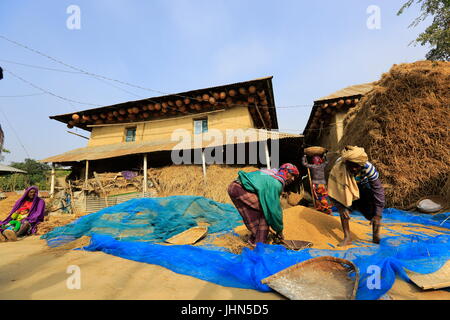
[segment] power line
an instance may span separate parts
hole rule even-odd
[[[75,71],[70,71],[59,69],[46,67],[34,65],[27,64],[13,61],[2,59],[0,59],[0,61],[12,64],[24,66],[32,68],[46,70],[50,71],[67,73],[76,74],[82,74],[81,72]]]
[[[1,107],[0,110],[0,111],[6,120],[8,124],[8,125],[11,129],[16,137],[19,143],[25,152],[27,154],[28,158],[32,158],[31,157],[21,140],[19,136],[14,128],[14,127],[11,123],[6,115],[3,111]]]
[[[83,102],[78,101],[67,98],[64,97],[49,91],[38,86],[29,81],[26,80],[12,72],[8,70],[5,69],[3,70],[10,74],[16,78],[29,85],[45,93],[55,97],[59,99],[61,99],[65,101],[72,102],[85,105],[97,106],[101,107],[102,105]]]
[[[50,71],[67,73],[85,75],[84,73],[76,71],[70,71],[59,69],[40,66],[28,64],[21,63],[19,62],[1,59],[0,60],[1,61],[9,63],[28,67],[38,69]],[[120,90],[136,97],[141,98],[145,98],[142,96],[140,96],[132,92],[115,85],[111,84],[111,83],[97,77],[93,77],[95,79]]]
[[[24,97],[28,97],[42,95],[47,94],[45,93],[33,93],[35,94],[30,94],[14,95],[0,96],[0,98],[13,98]]]
[[[154,89],[144,87],[127,82],[111,78],[101,75],[89,72],[61,61],[37,50],[29,47],[23,44],[16,41],[10,39],[0,34],[0,38],[1,38],[9,42],[26,49],[44,57],[52,61],[62,65],[69,68],[93,77],[120,83],[128,86],[138,88],[142,90],[150,91],[164,95],[172,95],[177,96],[183,98],[187,98],[198,101],[198,99],[194,97],[185,96],[185,95],[169,93]],[[312,105],[294,105],[292,106],[287,106],[277,107],[273,106],[269,108],[283,108],[306,107],[312,107]],[[153,102],[149,99],[145,99],[151,102]],[[242,106],[247,106],[246,104]]]

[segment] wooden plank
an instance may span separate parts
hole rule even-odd
[[[419,287],[424,290],[435,289],[440,289],[450,287],[450,261],[447,262],[442,268],[437,271],[433,273],[427,274],[421,274],[410,271],[407,271],[407,273],[413,283],[414,283]]]

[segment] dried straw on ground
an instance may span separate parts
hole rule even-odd
[[[421,61],[409,64],[394,65],[389,72],[384,74],[373,90],[365,96],[357,106],[346,115],[344,135],[339,145],[339,151],[348,144],[364,147],[371,161],[381,173],[381,178],[386,187],[386,206],[406,209],[422,197],[432,195],[440,195],[448,198],[450,191],[444,187],[450,175],[450,62],[443,62]]]
[[[193,195],[206,197],[218,202],[227,203],[232,203],[227,192],[228,185],[237,178],[237,173],[241,170],[246,172],[250,172],[258,169],[254,167],[232,167],[216,165],[207,166],[207,178],[205,183],[201,166],[183,166],[170,166],[158,169],[153,169],[149,170],[150,176],[156,180],[160,189],[158,196],[161,197],[177,195]]]

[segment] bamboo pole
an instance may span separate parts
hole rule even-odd
[[[266,165],[268,170],[272,169],[271,168],[271,163],[267,140],[266,140],[264,145],[265,151]]]
[[[144,154],[143,159],[143,168],[144,172],[143,187],[143,193],[144,195],[147,191],[148,185],[148,169],[147,154]]]
[[[51,172],[51,179],[50,194],[50,198],[52,198],[54,197],[55,185],[55,165],[56,164],[52,163]]]
[[[86,160],[85,169],[85,186],[87,186],[89,173],[89,160]]]
[[[203,174],[205,181],[206,179],[206,163],[204,149],[202,149],[202,162]]]
[[[308,176],[310,185],[311,195],[314,207],[315,209],[316,207],[315,202],[314,191],[312,182],[311,177],[310,170],[311,169],[307,168],[308,172]]]

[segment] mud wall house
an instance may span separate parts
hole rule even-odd
[[[322,146],[326,148],[331,152],[336,152],[338,147],[339,142],[343,136],[344,132],[344,117],[358,104],[362,97],[372,90],[374,83],[368,83],[350,86],[322,98],[315,100],[309,119],[303,133],[304,137],[305,146]]]
[[[203,171],[207,176],[207,165],[211,163],[268,166],[273,162],[285,161],[296,162],[300,159],[300,155],[303,136],[278,132],[278,124],[271,76],[260,79],[133,101],[61,115],[52,116],[49,118],[65,123],[69,129],[75,127],[91,132],[87,146],[41,160],[48,163],[58,164],[72,167],[75,179],[85,179],[92,177],[93,173],[131,171],[137,171],[144,175],[144,192],[147,187],[147,168],[173,165],[173,152],[195,164],[203,166]],[[221,133],[223,139],[216,139],[217,133]],[[238,154],[242,156],[242,149],[246,157],[238,159]],[[282,157],[275,159],[270,155],[278,155]],[[234,130],[230,139],[229,130]],[[231,147],[235,152],[227,153]],[[255,151],[258,156],[255,164]],[[181,131],[186,135],[180,136]]]

